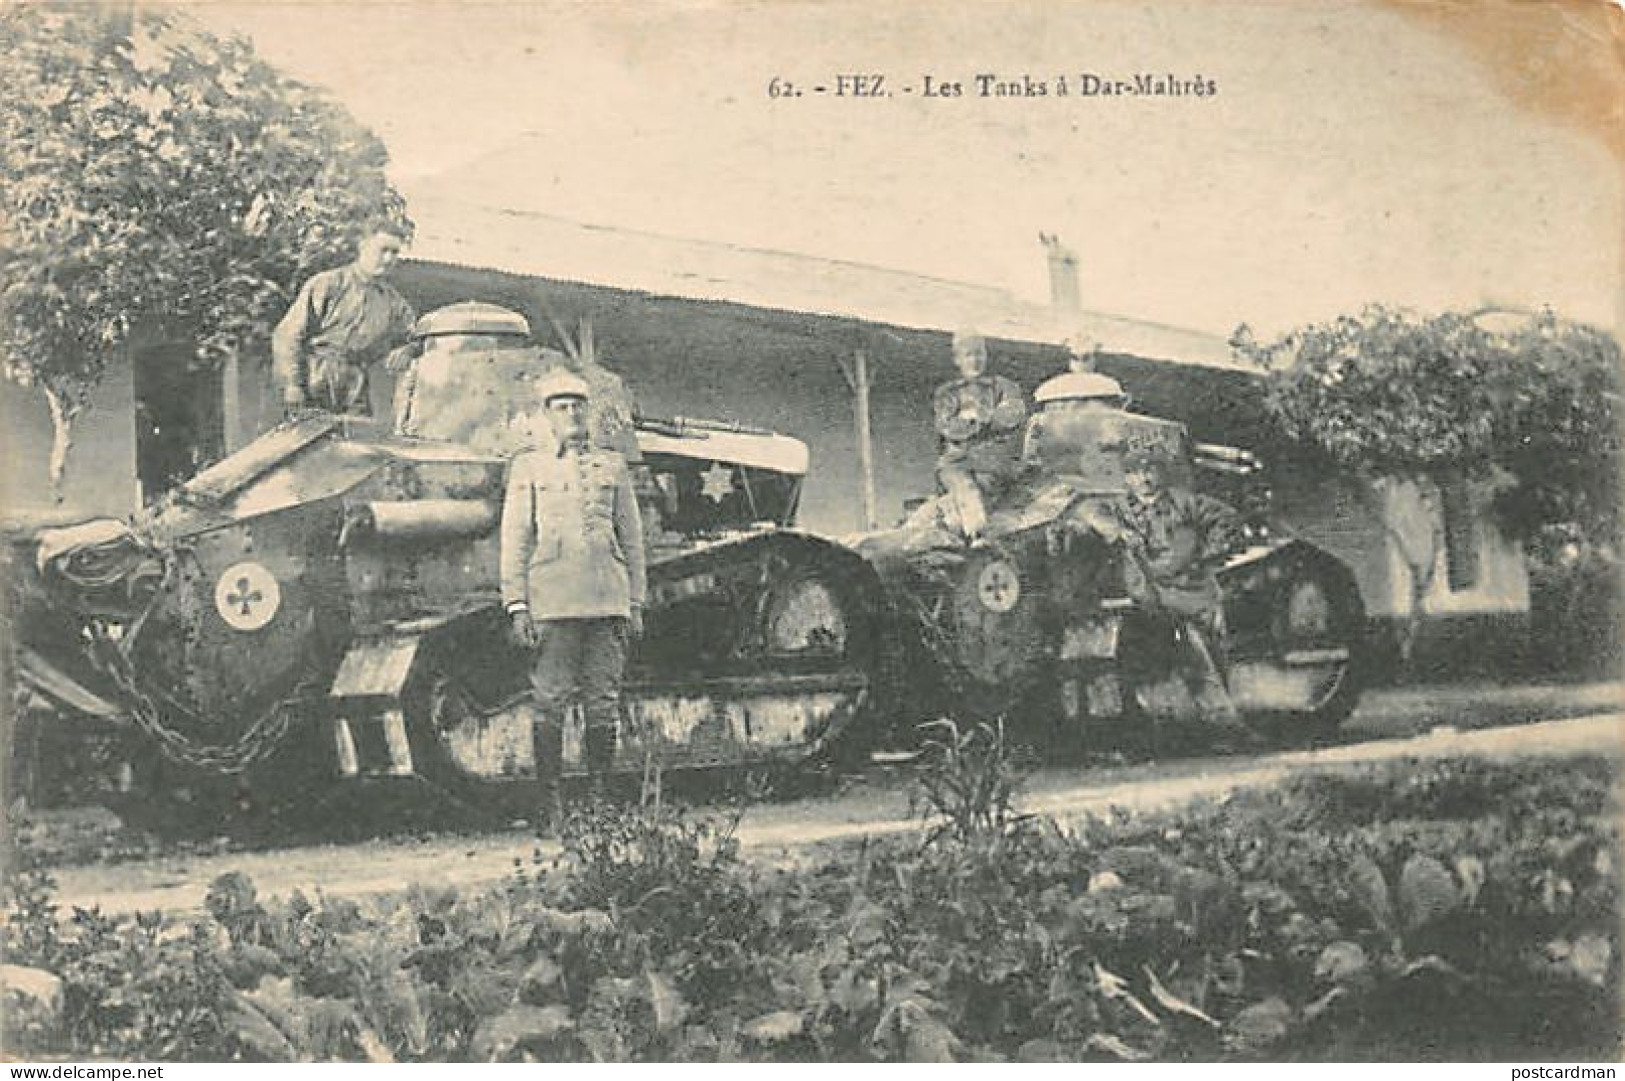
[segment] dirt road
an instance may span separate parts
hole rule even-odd
[[[154,910],[181,912],[200,909],[209,881],[231,869],[249,874],[263,896],[286,896],[294,890],[354,897],[396,892],[413,883],[475,887],[497,881],[531,860],[548,860],[559,848],[520,830],[480,836],[387,841],[212,856],[175,856],[134,863],[70,868],[57,871],[62,909],[98,907],[107,913]],[[1139,811],[1170,807],[1244,787],[1274,783],[1291,772],[1410,757],[1481,756],[1496,759],[1596,753],[1619,756],[1625,749],[1625,713],[1610,712],[1586,717],[1466,731],[1440,727],[1421,735],[1248,758],[1194,759],[1104,770],[1048,769],[1034,775],[1023,790],[1020,808],[1065,822],[1117,808]],[[922,828],[908,813],[908,786],[901,777],[878,775],[837,796],[753,807],[738,833],[746,852],[760,859],[782,860],[821,842],[899,833]]]

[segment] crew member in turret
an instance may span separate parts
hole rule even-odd
[[[350,264],[317,273],[306,282],[272,334],[273,369],[287,415],[313,409],[343,414],[371,415],[368,368],[407,339],[416,317],[413,308],[384,276],[397,262],[407,242],[407,232],[396,222],[373,223],[361,236],[356,257]]]
[[[985,339],[974,330],[957,331],[953,340],[954,361],[960,377],[937,387],[933,400],[935,425],[941,447],[936,469],[939,482],[954,504],[965,539],[975,542],[983,532],[987,519],[986,502],[1004,489],[1019,471],[1020,437],[1028,411],[1021,388],[1010,379],[987,373],[988,356]]]
[[[585,762],[593,788],[599,789],[612,764],[620,706],[620,694],[629,640],[642,634],[642,612],[646,589],[643,531],[628,468],[620,454],[591,445],[588,424],[590,390],[585,380],[570,372],[554,369],[537,388],[553,437],[552,445],[519,454],[511,464],[502,516],[500,544],[501,591],[514,642],[536,653],[531,679],[538,712],[532,734],[543,816],[558,824],[562,809],[560,786],[563,723],[570,707],[580,705],[583,714]]]
[[[1076,374],[1096,372],[1102,349],[1101,344],[1091,336],[1080,332],[1072,335],[1064,340],[1063,347],[1068,354],[1067,359],[1068,371]]]

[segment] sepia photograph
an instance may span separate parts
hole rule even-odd
[[[0,9],[0,1051],[5,1063],[1095,1063],[1157,1070],[1198,1063],[1501,1063],[1525,1077],[1610,1078],[1625,1049],[1620,758],[1624,752],[1625,8],[1614,0],[339,0],[22,0]]]

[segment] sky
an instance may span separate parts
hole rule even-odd
[[[1544,307],[1617,330],[1625,326],[1625,159],[1621,19],[1607,0],[1397,3],[1359,0],[959,0],[556,3],[216,3],[190,6],[210,29],[247,35],[263,57],[295,77],[326,87],[387,142],[401,190],[539,211],[584,223],[853,261],[1005,289],[1027,301],[1049,295],[1040,231],[1055,234],[1078,254],[1084,308],[1225,334],[1243,321],[1268,334],[1382,301],[1423,310]],[[1215,93],[1154,97],[1080,93],[1085,77],[1132,80],[1138,73],[1213,86]],[[1045,85],[1045,97],[981,96],[977,74]],[[884,75],[886,96],[834,95],[840,74]],[[958,97],[925,97],[925,78],[962,87]],[[771,97],[772,79],[788,80],[802,95]]]

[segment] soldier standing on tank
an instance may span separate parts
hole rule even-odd
[[[532,737],[543,812],[557,827],[562,811],[560,788],[563,724],[568,709],[580,704],[585,719],[584,750],[591,786],[599,791],[612,764],[628,641],[640,635],[646,587],[643,531],[627,465],[619,454],[591,445],[588,428],[589,389],[582,377],[556,369],[537,387],[554,440],[553,445],[519,454],[510,467],[502,516],[500,546],[501,590],[514,642],[536,653],[531,679],[538,711]]]
[[[1220,732],[1219,742],[1252,743],[1252,734],[1242,721],[1220,673],[1219,651],[1222,634],[1222,595],[1215,571],[1240,542],[1240,518],[1228,505],[1169,481],[1169,463],[1152,448],[1130,447],[1124,455],[1125,495],[1121,502],[1120,524],[1127,551],[1126,577],[1129,590],[1149,616],[1167,621],[1173,632],[1174,652],[1172,664],[1205,721]]]
[[[407,232],[396,222],[373,223],[362,235],[354,262],[312,275],[272,333],[273,369],[288,416],[311,408],[341,414],[372,415],[368,391],[370,366],[406,340],[416,318],[413,308],[384,276],[397,261],[407,242]]]
[[[1020,386],[1007,378],[986,373],[988,359],[985,339],[977,331],[957,331],[953,340],[954,361],[961,377],[938,386],[933,397],[935,424],[940,443],[937,471],[938,481],[955,505],[962,530],[968,540],[975,541],[986,527],[986,499],[999,493],[1018,473],[1021,432],[1028,411]]]

